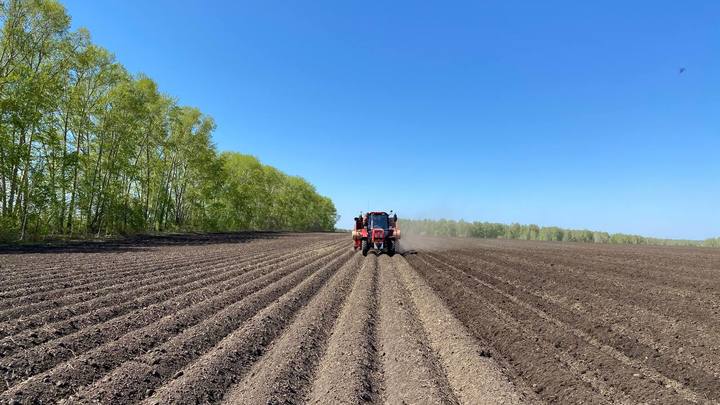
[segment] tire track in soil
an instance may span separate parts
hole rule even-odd
[[[377,257],[371,256],[364,260],[359,274],[332,332],[325,354],[321,360],[316,373],[316,378],[306,400],[308,404],[355,404],[365,402],[381,403],[380,393],[383,385],[380,376],[377,338],[379,277]]]
[[[593,380],[588,381],[597,389],[606,394],[621,396],[623,401],[628,400],[628,395],[637,398],[655,398],[662,401],[680,401],[697,402],[702,396],[680,383],[661,374],[655,370],[629,358],[615,349],[599,342],[593,337],[549,315],[543,311],[521,300],[514,295],[508,294],[454,266],[435,259],[430,255],[435,261],[465,279],[467,283],[474,284],[480,294],[489,298],[495,296],[493,308],[515,322],[529,334],[542,331],[540,338],[550,345],[552,341],[556,349],[565,347],[573,349],[567,354],[573,368],[580,369],[586,364],[594,364],[602,370],[600,375]],[[671,388],[674,392],[667,389],[658,391],[658,387]]]
[[[329,263],[270,305],[263,308],[258,308],[259,312],[238,329],[223,339],[211,350],[173,376],[172,380],[160,387],[153,395],[142,402],[146,404],[187,403],[204,403],[220,401],[225,393],[233,384],[237,383],[266,352],[274,340],[281,335],[301,308],[343,267],[357,259],[352,259],[354,252],[343,249],[344,253],[340,258]]]
[[[297,314],[294,320],[281,335],[273,341],[264,356],[254,364],[244,378],[224,395],[224,402],[229,404],[244,403],[275,403],[300,404],[311,385],[315,370],[326,348],[334,324],[358,274],[360,267],[360,255],[355,253],[355,257],[339,270]]]
[[[379,266],[379,317],[378,340],[384,385],[382,395],[384,402],[396,404],[405,403],[412,404],[419,403],[458,404],[459,400],[453,392],[436,355],[429,346],[428,339],[417,316],[417,312],[407,292],[400,281],[394,263],[387,255],[378,256]]]
[[[79,334],[72,335],[14,356],[0,368],[5,372],[5,380],[12,388],[1,394],[0,399],[27,396],[44,401],[58,400],[73,393],[77,388],[95,381],[121,363],[149,350],[168,339],[237,301],[239,296],[247,295],[306,265],[327,260],[327,255],[318,256],[309,254],[305,258],[290,266],[278,268],[272,266],[242,275],[242,279],[191,292],[177,300],[183,304],[179,307],[171,303],[150,306],[140,313],[82,330]],[[338,256],[340,252],[334,249],[329,255]],[[68,359],[66,363],[59,364]]]
[[[456,319],[442,301],[408,263],[402,256],[394,260],[401,279],[415,306],[418,316],[429,339],[430,346],[437,355],[451,387],[459,401],[466,404],[517,404],[528,401],[522,401],[522,396],[508,380],[496,363],[491,359],[486,347],[470,335],[462,323]]]
[[[718,342],[718,337],[705,332],[699,325],[693,327],[685,326],[687,336],[697,334],[702,346],[696,347],[689,339],[684,339],[684,350],[674,351],[670,347],[676,347],[679,335],[677,325],[685,322],[664,319],[658,315],[628,304],[621,305],[616,301],[597,294],[589,294],[582,289],[556,284],[553,289],[554,296],[531,287],[542,285],[534,272],[514,270],[503,266],[489,268],[467,260],[440,255],[444,261],[459,262],[469,271],[508,293],[523,296],[524,300],[545,311],[553,313],[555,317],[582,330],[599,341],[642,363],[675,381],[679,381],[715,400],[720,398],[719,368],[717,351],[712,346]],[[691,355],[693,350],[702,356]],[[549,290],[549,286],[545,282],[544,289]],[[643,332],[649,329],[653,332]]]
[[[0,339],[0,365],[3,361],[3,358],[18,352],[76,332],[82,329],[106,322],[123,315],[150,305],[161,303],[167,300],[193,290],[233,279],[260,266],[264,267],[277,264],[293,258],[293,253],[274,257],[270,255],[266,257],[264,262],[260,259],[238,262],[233,265],[210,270],[191,276],[178,278],[168,284],[152,288],[144,295],[107,307],[101,307],[93,311],[75,316],[65,320],[51,323],[37,322],[42,326],[37,327],[27,322],[27,317],[23,326],[15,326],[15,330],[23,331]]]

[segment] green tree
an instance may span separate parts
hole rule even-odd
[[[212,140],[215,122],[196,108],[180,106],[171,98],[161,93],[156,82],[144,75],[132,76],[105,50],[93,44],[87,30],[69,31],[69,17],[62,6],[55,0],[9,0],[0,2],[0,207],[0,239],[22,239],[56,235],[133,233],[143,231],[270,229],[305,230],[332,230],[337,219],[332,201],[319,195],[304,179],[289,176],[250,157],[236,154],[218,154]]]
[[[557,227],[539,227],[533,224],[525,225],[514,223],[509,225],[496,223],[480,222],[474,222],[470,224],[462,220],[456,221],[442,219],[438,220],[420,219],[422,220],[403,219],[402,224],[405,233],[410,234],[441,236],[465,236],[478,238],[495,239],[501,238],[510,239],[596,243],[631,244],[649,244],[660,245],[720,247],[720,238],[710,239],[703,241],[663,239],[642,237],[638,235],[616,234],[586,230],[565,229]]]

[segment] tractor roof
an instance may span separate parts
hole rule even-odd
[[[378,211],[367,212],[368,215],[389,215],[386,212]]]

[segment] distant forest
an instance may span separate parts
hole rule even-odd
[[[635,235],[584,230],[565,229],[557,227],[541,227],[537,225],[506,224],[483,222],[471,222],[448,220],[412,220],[404,219],[400,222],[403,233],[433,236],[472,237],[476,238],[528,240],[581,242],[590,243],[648,245],[720,247],[720,238],[713,238],[702,241],[652,238]]]
[[[214,120],[195,108],[180,105],[171,97],[161,93],[155,81],[143,75],[132,75],[106,50],[92,43],[87,30],[70,31],[70,18],[61,4],[52,0],[0,0],[0,199],[0,240],[23,240],[47,237],[123,234],[153,231],[198,230],[204,231],[252,229],[275,230],[333,230],[336,219],[336,210],[331,200],[318,194],[314,187],[301,178],[289,176],[246,155],[217,152],[211,136],[215,128]]]

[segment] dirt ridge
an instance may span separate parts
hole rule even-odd
[[[380,395],[382,384],[378,377],[379,365],[377,343],[378,301],[377,297],[379,280],[377,257],[373,256],[363,262],[362,267],[332,332],[327,349],[317,368],[315,380],[306,401],[312,404],[334,403],[339,404],[352,404],[369,401],[380,402]]]
[[[347,251],[342,256],[331,261],[303,281],[271,305],[264,308],[244,324],[244,326],[227,336],[210,351],[185,368],[177,378],[160,387],[154,395],[142,402],[155,403],[214,402],[221,400],[226,390],[241,379],[250,368],[267,350],[272,341],[282,333],[297,313],[317,292],[351,257],[351,252]]]
[[[429,344],[438,357],[451,388],[459,402],[473,404],[518,404],[522,402],[522,396],[507,379],[500,368],[490,357],[486,347],[470,335],[464,326],[455,318],[447,307],[418,274],[413,270],[405,259],[401,258],[397,262],[396,268],[417,310],[418,316],[428,337]]]
[[[346,263],[316,294],[295,316],[293,321],[282,334],[271,343],[265,355],[255,363],[243,379],[228,390],[222,401],[230,404],[243,402],[256,403],[266,402],[277,403],[300,403],[312,380],[316,367],[325,351],[332,327],[360,269],[360,255],[355,255],[352,260]]]
[[[77,356],[77,352],[72,349],[79,347],[79,341],[72,336],[68,337],[67,343],[52,342],[57,349],[36,351],[38,358],[34,361],[27,357],[17,357],[12,361],[16,364],[1,367],[9,372],[14,372],[21,361],[27,363],[27,374],[37,373],[39,363],[45,367],[59,365],[41,374],[36,374],[24,381],[23,377],[6,375],[5,379],[13,387],[0,395],[0,399],[13,397],[19,392],[30,390],[38,393],[40,399],[48,401],[52,398],[62,398],[74,392],[77,387],[93,382],[99,376],[98,371],[111,369],[122,361],[140,353],[173,336],[181,330],[196,324],[234,301],[234,297],[242,291],[250,292],[258,288],[259,283],[276,281],[272,279],[254,278],[248,277],[247,281],[237,285],[219,295],[211,290],[195,292],[199,297],[192,305],[176,313],[167,315],[161,319],[140,329],[132,329],[124,335],[97,348],[85,355]],[[99,336],[88,334],[83,347],[87,350],[97,346]],[[137,323],[128,319],[127,325],[131,327]],[[61,360],[70,358],[70,362],[60,364]],[[108,327],[104,329],[113,332],[118,329]],[[271,266],[264,269],[272,271],[277,271]],[[100,342],[109,341],[106,336]],[[60,353],[66,353],[61,358]]]
[[[221,403],[359,404],[374,403],[516,404],[521,403],[720,403],[720,250],[616,246],[443,238],[417,238],[418,246],[392,256],[371,254],[365,257],[351,249],[348,234],[286,234],[274,236],[246,234],[240,244],[233,234],[195,240],[190,236],[169,243],[129,244],[121,247],[7,252],[0,255],[0,403],[124,404]]]

